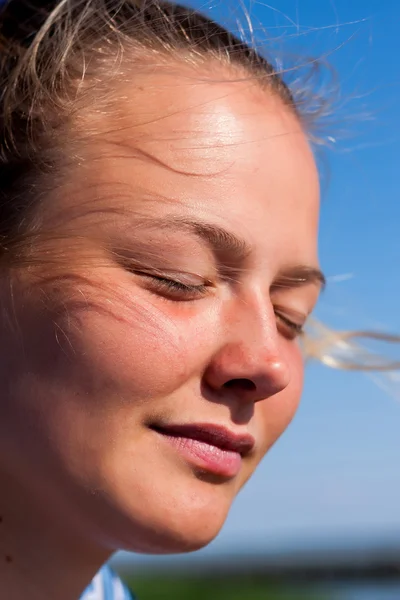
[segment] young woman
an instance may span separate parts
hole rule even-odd
[[[318,266],[317,241],[319,192],[318,177],[304,122],[287,86],[264,58],[202,15],[168,3],[109,0],[66,0],[42,2],[10,0],[1,12],[1,187],[0,388],[0,596],[12,600],[77,600],[121,600],[130,594],[103,564],[118,549],[150,553],[186,552],[205,546],[218,534],[233,500],[265,454],[291,421],[301,397],[303,362],[299,339],[325,280]]]

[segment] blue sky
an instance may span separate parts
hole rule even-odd
[[[328,58],[336,70],[342,91],[333,106],[329,133],[337,142],[324,152],[323,191],[320,256],[329,283],[317,314],[331,324],[344,328],[379,328],[400,332],[400,204],[399,200],[400,140],[400,38],[398,31],[400,4],[394,0],[273,0],[273,9],[256,0],[246,1],[260,38],[259,22],[279,40],[277,45],[288,52]],[[207,552],[224,551],[232,546],[265,549],[323,543],[349,543],[396,535],[400,545],[400,393],[393,388],[393,396],[386,394],[364,375],[334,371],[313,363],[308,369],[302,405],[292,425],[266,458],[256,474],[237,500],[222,534]],[[232,23],[233,0],[191,1],[191,5],[205,10],[226,23]]]

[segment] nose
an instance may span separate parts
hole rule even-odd
[[[243,401],[255,403],[268,398],[284,390],[290,382],[290,368],[283,352],[282,343],[277,332],[275,315],[271,306],[267,306],[266,302],[252,303],[242,303],[241,310],[235,310],[235,319],[229,319],[225,327],[225,333],[217,351],[213,356],[208,365],[204,375],[206,384],[220,395],[230,394]]]

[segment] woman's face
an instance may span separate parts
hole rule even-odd
[[[272,94],[249,83],[211,83],[169,74],[143,76],[135,88],[122,90],[118,104],[83,117],[74,124],[75,140],[68,167],[40,207],[41,230],[53,235],[37,239],[29,254],[38,266],[20,270],[12,285],[16,329],[3,319],[1,388],[8,391],[0,406],[0,452],[32,498],[57,508],[60,523],[79,527],[81,536],[106,549],[123,548],[148,552],[186,551],[206,545],[218,532],[237,493],[253,473],[263,456],[287,427],[299,403],[304,369],[297,335],[317,300],[320,284],[317,255],[319,185],[313,157],[297,118]]]

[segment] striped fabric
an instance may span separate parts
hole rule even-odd
[[[104,566],[97,574],[91,583],[81,596],[79,600],[135,600],[133,596],[128,589],[119,578],[108,566]]]

